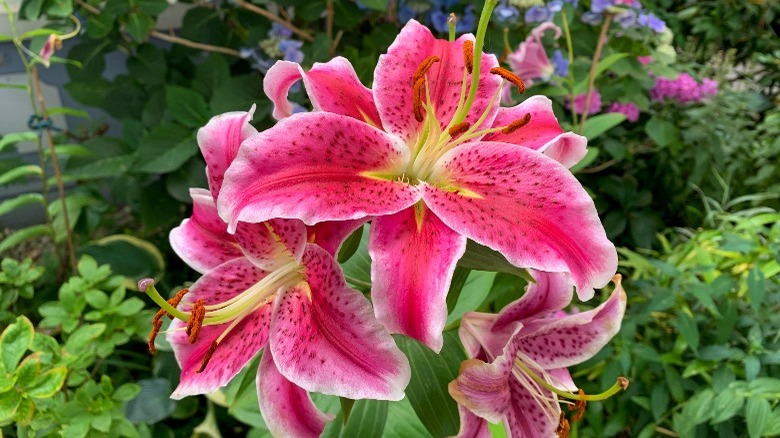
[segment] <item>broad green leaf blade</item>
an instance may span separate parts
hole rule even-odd
[[[766,288],[764,275],[762,271],[759,267],[754,267],[749,271],[747,280],[748,292],[750,299],[750,303],[755,311],[759,310],[766,294]]]
[[[370,234],[368,225],[363,227],[366,228],[362,234],[358,248],[350,259],[342,264],[343,272],[348,283],[353,287],[364,292],[370,291],[371,287],[371,260],[368,251],[368,235]]]
[[[343,263],[349,260],[355,253],[358,249],[362,240],[363,233],[364,227],[362,226],[354,231],[343,243],[341,247],[338,252],[337,258],[339,263]]]
[[[528,280],[533,281],[529,274],[523,269],[514,266],[502,255],[498,252],[469,240],[467,243],[466,250],[462,258],[458,261],[457,266],[475,270],[501,272],[512,274]]]
[[[60,114],[77,117],[88,119],[90,118],[89,114],[86,111],[73,108],[65,107],[53,107],[48,109],[48,115],[51,116],[60,115]]]
[[[755,396],[748,399],[745,411],[745,417],[747,425],[748,434],[750,438],[757,438],[762,436],[766,425],[771,414],[771,407],[768,401],[764,398]]]
[[[24,165],[10,170],[0,175],[0,185],[5,185],[20,179],[25,178],[32,176],[36,176],[39,177],[43,175],[43,172],[40,166],[34,165]]]
[[[593,140],[623,122],[627,117],[621,113],[608,113],[606,114],[601,114],[588,118],[583,129],[582,135],[584,135],[589,141]]]
[[[0,243],[0,253],[18,245],[33,238],[52,234],[51,229],[48,225],[41,224],[39,225],[33,225],[20,229],[5,237]]]
[[[412,372],[411,380],[406,390],[406,394],[412,406],[422,423],[431,434],[438,437],[456,435],[459,428],[459,416],[456,403],[448,393],[448,384],[457,377],[460,362],[466,359],[459,341],[455,332],[446,332],[444,340],[444,345],[440,354],[435,353],[427,347],[413,339],[401,336],[395,336],[398,346],[408,357]]]
[[[352,407],[348,420],[342,431],[341,436],[348,437],[381,436],[386,423],[388,412],[388,402],[383,400],[375,400],[365,399],[363,400],[357,400]]]
[[[60,390],[64,383],[67,375],[67,368],[64,366],[59,366],[51,369],[39,375],[34,385],[33,385],[25,392],[29,397],[42,399],[51,397]]]
[[[465,313],[476,310],[482,303],[489,294],[497,273],[484,271],[471,271],[462,289],[457,304],[446,320],[448,325],[460,320]]]
[[[20,393],[15,390],[11,390],[0,395],[0,418],[0,424],[2,424],[14,417],[22,401]]]
[[[177,86],[168,86],[166,89],[166,100],[169,112],[176,121],[188,127],[195,128],[201,127],[208,121],[209,111],[207,103],[201,94],[186,88]]]
[[[423,425],[410,404],[407,396],[403,400],[389,403],[387,420],[384,430],[383,438],[407,438],[411,437],[418,438],[430,438],[430,434]]]
[[[0,203],[0,216],[8,213],[18,208],[26,205],[35,204],[45,205],[45,199],[41,194],[35,193],[25,193],[15,197],[15,198],[8,199]]]
[[[34,141],[38,139],[38,134],[35,132],[29,131],[31,132],[11,133],[4,135],[0,139],[0,152],[2,152],[4,148],[15,143],[25,141]]]
[[[600,148],[594,147],[588,147],[586,154],[580,161],[570,168],[571,173],[576,173],[581,170],[585,168],[594,162],[600,153]]]
[[[693,351],[697,353],[698,349],[700,336],[696,322],[693,318],[683,311],[678,311],[676,325],[680,333]]]
[[[158,279],[162,278],[165,268],[165,263],[162,254],[154,245],[149,242],[130,235],[112,235],[91,243],[79,250],[79,256],[86,254],[91,255],[101,265],[107,264],[111,266],[111,271],[116,274],[125,276],[125,286],[129,289],[134,291],[137,287],[136,279],[147,277]]]
[[[19,316],[14,323],[5,328],[0,337],[0,363],[6,371],[13,373],[16,369],[17,365],[32,343],[34,336],[34,328],[30,320],[25,316]]]
[[[446,299],[448,311],[448,314],[452,312],[458,302],[460,294],[465,284],[471,270],[467,268],[459,267],[459,266],[455,268]]]
[[[629,53],[616,53],[605,56],[601,59],[598,64],[595,72],[597,77],[606,70],[619,60],[626,57],[630,55]],[[588,78],[585,78],[577,84],[573,90],[574,94],[582,94],[587,92]]]

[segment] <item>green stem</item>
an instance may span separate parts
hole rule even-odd
[[[175,308],[162,297],[156,289],[154,285],[150,283],[147,287],[145,292],[159,307],[167,312],[176,318],[186,322],[189,320],[189,315],[180,311]]]
[[[448,36],[449,42],[454,42],[455,40],[456,34],[457,18],[454,13],[450,13],[447,22],[449,30],[449,34]]]
[[[570,400],[599,401],[605,400],[627,388],[628,380],[623,377],[619,377],[614,385],[607,390],[599,394],[592,395],[582,394],[576,394],[566,391],[561,390],[549,384],[535,373],[519,359],[515,359],[515,364],[519,367],[538,384],[557,395]]]
[[[476,95],[480,77],[481,56],[487,27],[490,18],[494,9],[499,0],[487,0],[481,14],[476,36],[474,47],[474,52],[472,72],[472,79],[468,97],[465,104],[455,116],[450,124],[453,126],[464,121],[472,105]]]
[[[564,6],[561,10],[561,16],[567,48],[567,52],[569,65],[568,71],[569,85],[569,101],[572,102],[571,108],[572,120],[572,126],[576,126],[578,117],[573,103],[574,99],[574,84],[573,61],[573,46],[568,21]]]
[[[601,57],[602,51],[605,44],[607,32],[612,20],[613,16],[612,14],[607,14],[602,25],[595,52],[591,64],[588,80],[588,85],[586,97],[579,129],[578,133],[582,135],[589,112],[589,107],[594,89],[594,85],[598,63]],[[574,103],[572,99],[572,107],[574,107]]]

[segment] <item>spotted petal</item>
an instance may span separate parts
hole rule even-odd
[[[523,333],[520,342],[522,351],[538,364],[546,369],[563,368],[577,364],[589,359],[593,356],[616,335],[620,327],[626,304],[626,297],[618,274],[615,278],[615,288],[608,300],[595,309],[570,315],[560,318],[551,317],[543,321],[534,321],[534,327],[527,333]]]
[[[318,410],[306,391],[288,380],[279,372],[271,354],[266,351],[261,359],[257,375],[257,388],[260,411],[267,426],[273,436],[283,436],[307,438],[314,438],[319,437],[328,422],[335,417],[331,414],[325,414]]]
[[[526,321],[532,319],[549,316],[553,312],[563,309],[571,302],[573,291],[568,275],[564,273],[549,273],[538,271],[530,271],[536,282],[529,284],[523,296],[519,299],[504,307],[493,324],[492,331],[501,330],[511,323],[518,321]]]
[[[617,269],[617,254],[614,246],[607,238],[592,200],[573,175],[559,163],[534,151],[504,143],[480,142],[465,144],[448,152],[437,162],[432,179],[437,185],[423,184],[423,197],[426,204],[447,226],[479,243],[500,252],[515,266],[553,272],[570,272],[581,300],[588,300],[594,295],[593,288],[605,286]]]
[[[325,63],[315,63],[307,73],[298,63],[286,61],[277,61],[268,71],[264,79],[264,91],[274,104],[273,116],[278,120],[293,114],[293,107],[287,98],[290,87],[301,78],[307,93],[315,110],[329,112],[349,116],[362,121],[368,120],[376,126],[381,126],[372,92],[360,82],[351,64],[346,58],[336,57]]]
[[[381,119],[386,131],[397,135],[408,141],[414,139],[420,126],[414,115],[412,99],[412,78],[416,70],[425,59],[431,56],[438,56],[441,60],[432,66],[427,75],[431,101],[435,107],[436,117],[443,129],[448,125],[456,111],[461,94],[465,64],[462,44],[466,41],[474,41],[473,35],[464,35],[453,42],[435,38],[428,28],[413,20],[409,20],[387,52],[380,56],[374,75],[373,93]],[[466,121],[474,124],[486,110],[491,99],[499,89],[501,80],[498,76],[489,73],[490,68],[498,66],[497,58],[491,54],[482,54],[479,84],[474,102]],[[489,127],[498,109],[495,105],[488,114],[482,127]],[[471,75],[467,75],[467,80],[470,85]]]
[[[324,221],[360,219],[367,216],[394,213],[415,203],[421,197],[417,188],[402,182],[387,180],[383,176],[401,174],[409,161],[409,150],[400,141],[366,124],[346,116],[322,112],[299,114],[283,119],[274,127],[258,134],[245,141],[236,159],[226,174],[225,184],[218,201],[219,213],[230,225],[228,230],[233,231],[238,221],[262,222],[272,218],[297,218],[309,225]]]
[[[216,199],[222,185],[224,174],[228,167],[236,156],[241,142],[258,131],[248,123],[252,118],[255,109],[254,105],[249,112],[230,112],[215,116],[203,127],[197,132],[197,141],[207,165],[206,171],[212,196]]]
[[[278,267],[280,263],[285,263],[292,256],[295,260],[300,260],[307,240],[307,231],[305,226],[301,221],[286,219],[273,219],[262,223],[248,223],[242,222],[238,224],[235,235],[243,253],[260,269],[273,270]]]
[[[370,229],[369,252],[371,256],[372,297],[377,317],[390,332],[403,334],[421,341],[438,353],[443,344],[442,331],[446,322],[447,312],[446,297],[456,262],[465,251],[466,239],[443,224],[441,220],[423,206],[420,210],[419,223],[415,207],[411,207],[393,215],[375,218]]]
[[[458,407],[460,422],[460,428],[456,438],[489,438],[492,436],[487,421],[471,413],[468,409],[460,405]]]
[[[582,159],[587,151],[587,139],[583,136],[570,132],[564,132],[553,113],[552,102],[546,97],[539,95],[529,98],[520,104],[510,108],[500,108],[493,123],[493,127],[501,127],[523,118],[527,114],[531,115],[530,121],[527,125],[508,134],[498,132],[486,135],[482,140],[511,143],[537,150],[549,156],[567,167],[571,167]]]
[[[327,252],[315,245],[307,245],[302,262],[307,280],[294,287],[283,288],[277,297],[271,332],[270,347],[281,374],[306,390],[356,399],[365,398],[392,400],[400,400],[404,395],[403,391],[410,379],[410,369],[407,359],[396,346],[392,338],[376,320],[368,300],[362,294],[347,287],[339,266]]]
[[[326,250],[330,254],[335,257],[344,242],[354,231],[363,226],[367,219],[362,219],[347,221],[331,221],[318,223],[308,228],[310,239],[319,246]]]
[[[234,237],[226,232],[227,226],[218,215],[211,193],[204,189],[191,189],[190,194],[193,200],[193,213],[190,218],[183,220],[181,224],[170,232],[169,238],[172,248],[185,263],[200,273],[204,273],[230,260],[243,256]]]
[[[171,397],[177,399],[190,395],[210,393],[227,384],[257,353],[267,342],[272,307],[270,303],[252,312],[228,333],[214,352],[205,369],[199,373],[203,359],[212,343],[217,340],[231,323],[202,327],[197,341],[191,345],[184,330],[186,323],[176,319],[172,322],[167,338],[172,345],[177,360],[182,370],[180,382]],[[268,273],[257,269],[246,259],[238,258],[221,265],[200,278],[190,289],[184,299],[191,303],[203,298],[206,305],[223,302],[237,295],[264,277]]]

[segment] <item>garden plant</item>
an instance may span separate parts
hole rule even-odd
[[[15,219],[0,236],[0,437],[268,437],[656,437],[780,437],[780,75],[779,3],[771,1],[615,0],[245,0],[172,2],[155,0],[0,0],[8,23],[0,28],[0,44],[18,59],[23,82],[0,82],[9,97],[0,106],[32,108],[25,131],[0,133],[0,219]],[[44,88],[55,77],[63,77],[67,106],[48,105]]]

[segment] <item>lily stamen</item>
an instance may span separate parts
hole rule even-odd
[[[502,128],[501,131],[504,134],[510,134],[515,131],[527,125],[531,120],[531,114],[526,112],[525,116],[520,119],[516,120],[512,122],[508,125]]]
[[[589,395],[582,393],[575,394],[568,391],[564,391],[549,384],[532,370],[520,359],[515,359],[515,365],[521,369],[530,377],[546,389],[561,397],[571,400],[580,401],[600,401],[605,400],[618,393],[624,390],[628,387],[628,379],[624,377],[619,377],[614,385],[602,393],[593,395]]]
[[[566,418],[564,413],[562,411],[561,413],[558,426],[556,430],[556,435],[557,433],[558,438],[568,438],[570,433],[571,427],[569,422]]]
[[[440,58],[436,56],[430,56],[424,60],[416,69],[412,77],[412,102],[415,119],[419,122],[424,121],[423,106],[423,88],[426,82],[426,74],[433,64],[440,61]]]
[[[464,63],[467,71],[470,75],[473,69],[474,49],[473,41],[466,40],[463,45],[463,49]]]
[[[219,344],[215,341],[210,345],[208,350],[206,352],[201,362],[201,366],[200,367],[196,372],[196,373],[200,373],[204,371],[208,364],[216,349],[218,345]]]
[[[151,354],[156,354],[156,350],[155,343],[156,337],[159,333],[163,323],[162,318],[167,315],[172,320],[173,316],[161,308],[154,316],[152,324],[152,329],[149,335],[148,342],[148,349]],[[183,297],[188,292],[188,288],[184,288],[175,293],[177,294],[166,302],[174,307],[178,305]],[[139,282],[139,290],[141,290],[141,282]],[[144,290],[151,286],[147,284]],[[144,279],[148,281],[152,279]],[[151,287],[153,287],[152,283]]]
[[[569,411],[576,411],[572,416],[572,422],[577,422],[581,420],[584,415],[585,410],[587,405],[587,401],[583,398],[582,398],[585,394],[583,390],[579,388],[579,394],[581,398],[577,400],[575,404],[569,406]]]
[[[501,67],[493,67],[490,71],[490,73],[497,75],[517,86],[519,93],[524,93],[525,89],[525,85],[521,78],[509,70],[505,68]]]
[[[189,337],[189,342],[194,344],[197,339],[205,317],[206,312],[205,307],[205,301],[201,299],[197,300],[191,311],[191,315],[187,324],[186,333]]]
[[[447,131],[449,135],[453,138],[467,131],[470,127],[471,126],[469,122],[464,121],[454,126],[450,127]]]

